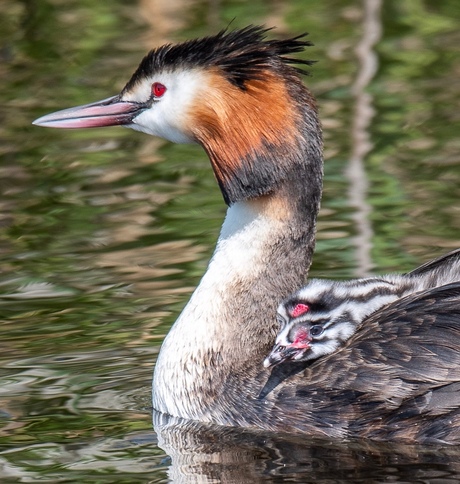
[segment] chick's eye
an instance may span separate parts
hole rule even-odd
[[[310,332],[311,336],[315,337],[319,336],[323,333],[324,329],[321,325],[314,325],[310,328]]]
[[[159,98],[163,96],[167,89],[166,90],[166,86],[158,82],[156,82],[152,84],[151,91],[154,97]]]

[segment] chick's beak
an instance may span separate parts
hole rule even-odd
[[[265,359],[262,365],[266,368],[270,368],[284,361],[282,357],[282,351],[285,347],[282,346],[278,344],[275,344],[275,345],[270,353]]]
[[[46,127],[61,128],[90,128],[123,125],[131,124],[132,120],[146,108],[147,104],[127,101],[122,101],[118,95],[104,100],[89,104],[62,110],[43,116],[35,120],[32,124]]]
[[[310,347],[306,343],[303,347],[285,346],[276,343],[269,355],[264,359],[263,366],[266,368],[270,368],[275,366],[286,361],[295,360],[303,355],[305,351]]]

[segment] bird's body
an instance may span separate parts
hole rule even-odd
[[[376,321],[372,318],[351,338],[347,347],[312,364],[288,364],[269,370],[261,365],[276,335],[275,315],[279,302],[304,284],[314,248],[316,219],[321,195],[322,171],[322,136],[314,99],[302,83],[289,55],[302,50],[308,44],[300,38],[265,41],[265,29],[251,26],[241,30],[221,32],[215,36],[158,48],[146,56],[120,95],[95,104],[69,109],[36,120],[37,125],[71,128],[123,125],[178,142],[198,142],[206,150],[228,209],[214,255],[201,282],[164,341],[156,364],[153,385],[153,406],[157,411],[178,417],[228,425],[338,437],[364,437],[424,442],[433,440],[460,443],[459,413],[460,359],[457,350],[460,346],[460,284],[397,301]],[[405,324],[394,324],[396,320],[405,320]]]
[[[393,302],[406,296],[456,282],[460,282],[460,248],[405,274],[394,274],[343,281],[313,279],[279,305],[277,319],[281,327],[274,346],[264,362],[265,368],[289,361],[308,361],[334,352],[348,340],[360,327],[367,317]]]

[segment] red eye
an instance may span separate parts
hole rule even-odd
[[[166,90],[166,86],[158,82],[156,82],[152,84],[152,86],[151,91],[154,96],[154,97],[158,98],[163,96],[167,89]]]
[[[298,303],[292,310],[289,315],[293,318],[297,317],[308,312],[310,308],[309,307],[308,305],[300,303]]]

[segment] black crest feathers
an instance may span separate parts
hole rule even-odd
[[[305,34],[284,40],[266,40],[266,33],[272,29],[251,25],[242,29],[230,31],[226,29],[213,36],[196,39],[173,45],[168,44],[151,51],[141,62],[138,68],[124,89],[126,91],[133,87],[140,80],[160,70],[174,70],[181,67],[188,69],[196,67],[208,68],[213,67],[219,68],[231,83],[243,89],[246,81],[260,78],[261,72],[268,69],[275,70],[290,64],[312,65],[315,61],[294,59],[284,56],[303,51],[305,47],[313,45],[308,41],[304,40]],[[306,74],[306,71],[298,67],[296,71]]]

